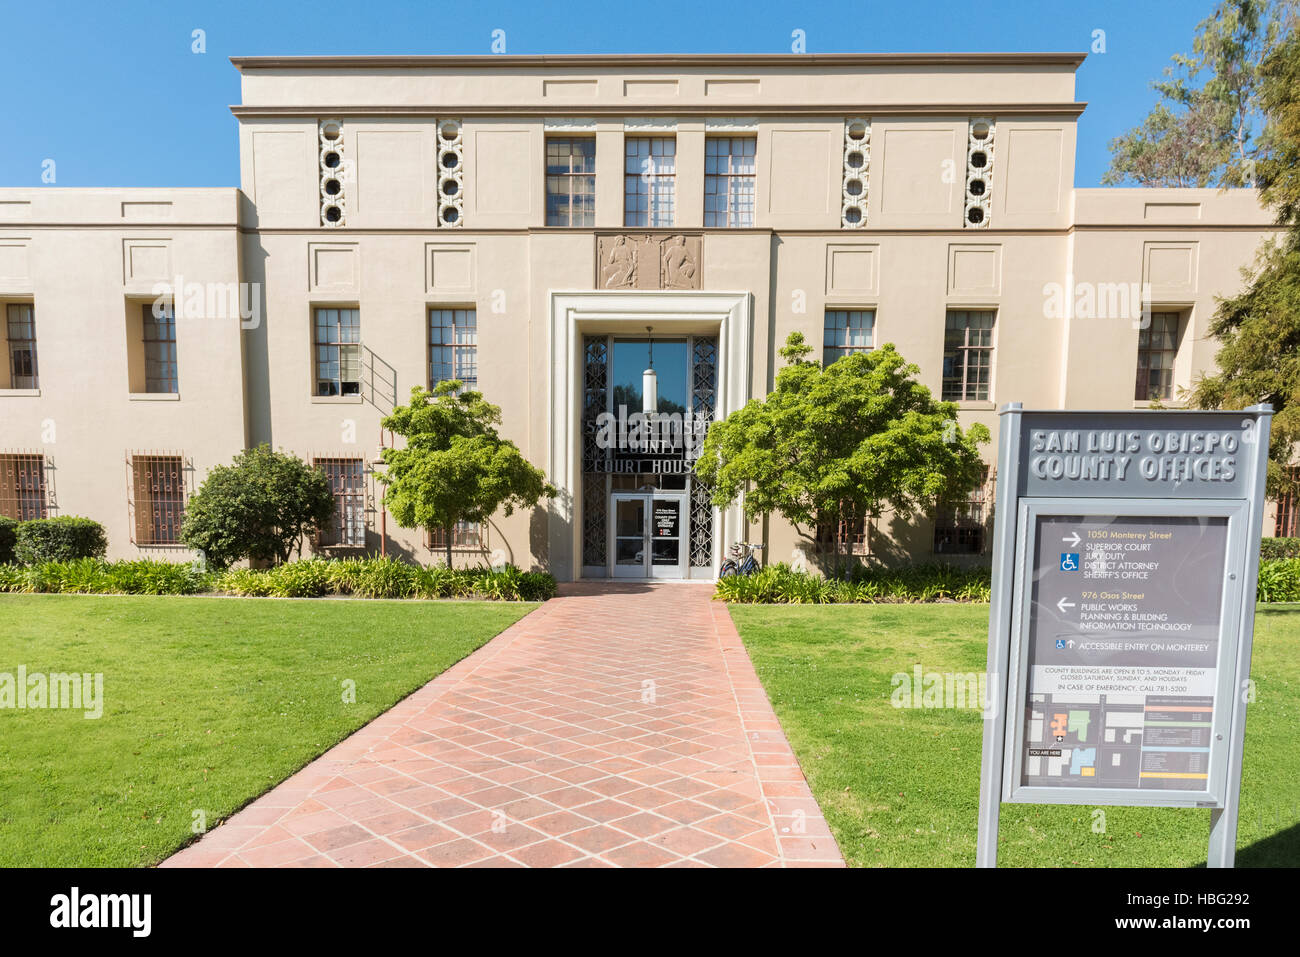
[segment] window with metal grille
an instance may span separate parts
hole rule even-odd
[[[465,521],[458,521],[453,529],[452,542],[452,549],[481,549],[486,541],[486,529],[484,525],[477,523]],[[427,535],[427,546],[431,551],[444,550],[447,546],[446,528],[437,528]]]
[[[985,401],[989,399],[993,349],[993,332],[995,317],[994,311],[973,311],[951,310],[947,312],[943,364],[942,399],[946,401]]]
[[[1168,400],[1173,397],[1174,368],[1177,352],[1180,315],[1175,312],[1159,312],[1150,314],[1150,321],[1146,328],[1139,329],[1135,401]]]
[[[34,322],[34,306],[29,303],[9,303],[6,309],[6,326],[9,374],[9,389],[38,389],[38,378],[37,355]]]
[[[824,320],[823,366],[828,366],[840,357],[853,353],[870,351],[873,344],[875,314],[873,310],[826,310]]]
[[[756,185],[756,137],[710,137],[706,139],[704,226],[741,228],[753,226]]]
[[[315,313],[315,329],[314,338],[316,365],[316,395],[323,396],[360,395],[361,349],[359,308],[316,308]]]
[[[477,326],[475,309],[429,309],[430,344],[429,365],[429,389],[434,389],[441,381],[458,380],[468,389],[477,388]]]
[[[546,140],[546,226],[594,227],[595,173],[595,139],[591,137],[551,137]]]
[[[1295,537],[1300,536],[1300,507],[1293,489],[1286,489],[1277,499],[1275,527],[1274,535],[1278,537]],[[1290,466],[1288,470],[1293,483],[1300,479],[1300,467]]]
[[[130,458],[133,523],[133,542],[138,545],[171,545],[179,543],[185,504],[185,482],[183,458],[178,455],[132,454]]]
[[[361,458],[318,457],[313,459],[314,466],[322,470],[329,481],[334,495],[335,509],[329,528],[321,530],[317,537],[317,545],[321,547],[364,547],[366,543],[365,490],[365,471],[364,462]]]
[[[142,305],[143,341],[147,393],[178,393],[177,349],[174,307],[170,304],[150,304]]]
[[[820,550],[826,552],[847,552],[852,555],[865,555],[869,553],[868,521],[864,516],[853,520],[841,520],[837,522],[819,522],[816,527],[815,540]]]
[[[674,137],[627,137],[625,141],[625,225],[636,227],[671,227],[674,221],[675,201],[675,160],[676,142]]]
[[[980,483],[970,494],[966,500],[955,505],[942,507],[936,511],[933,545],[934,553],[961,554],[981,554],[984,550],[986,524],[989,516],[988,505],[992,500],[989,468],[985,467]]]
[[[47,517],[47,503],[44,456],[36,453],[2,453],[0,457],[0,516],[22,521]]]

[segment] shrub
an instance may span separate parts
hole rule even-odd
[[[547,572],[527,572],[520,575],[518,599],[525,601],[545,601],[555,597],[557,593],[557,584],[555,578]]]
[[[1300,558],[1300,538],[1290,537],[1266,537],[1261,540],[1260,556],[1261,560],[1268,560]]]
[[[786,564],[778,563],[761,570],[753,576],[729,576],[718,581],[715,598],[740,603],[823,604],[836,603],[963,601],[988,601],[991,594],[991,576],[988,568],[968,568],[935,563],[893,568],[859,566],[851,571],[848,580],[827,579],[815,574],[796,571]]]
[[[270,580],[271,594],[277,597],[307,598],[324,596],[332,591],[330,568],[330,562],[324,559],[314,558],[289,563],[273,569],[266,574]]]
[[[417,568],[393,557],[384,556],[365,560],[352,590],[354,594],[368,598],[409,598],[414,590]]]
[[[223,593],[246,597],[266,597],[272,594],[274,584],[268,572],[246,568],[238,568],[227,571],[220,575],[215,584],[216,590]]]
[[[1260,561],[1257,594],[1258,600],[1262,602],[1289,602],[1300,601],[1300,558],[1281,559]]]
[[[11,518],[0,515],[0,565],[9,564],[15,561],[15,550],[17,528],[19,523]]]
[[[264,444],[237,454],[231,465],[214,467],[186,507],[180,537],[187,546],[199,550],[214,567],[222,569],[243,558],[284,563],[305,536],[328,525],[335,509],[330,482],[319,468],[314,468],[291,454],[274,451]]]
[[[37,565],[49,562],[63,562],[83,558],[102,558],[106,552],[107,540],[103,526],[91,519],[73,516],[60,516],[20,522],[16,530],[15,557],[20,564]]]
[[[0,591],[37,593],[122,594],[181,595],[206,591],[211,586],[210,577],[186,563],[173,563],[151,560],[108,562],[92,557],[63,562],[48,562],[33,566],[0,565]]]

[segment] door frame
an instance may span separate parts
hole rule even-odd
[[[640,580],[662,579],[681,580],[689,579],[689,492],[685,490],[651,490],[647,491],[609,491],[608,572],[609,579]],[[639,500],[644,503],[642,523],[643,560],[640,568],[617,564],[617,540],[621,537],[617,533],[617,504],[618,500]],[[655,500],[672,500],[678,504],[677,540],[678,544],[678,561],[676,565],[654,565],[653,560],[653,510]]]

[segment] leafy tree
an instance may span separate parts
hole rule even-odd
[[[279,563],[287,561],[294,550],[300,551],[303,537],[329,525],[335,508],[331,486],[324,473],[291,454],[274,450],[264,444],[237,454],[230,466],[215,466],[186,506],[180,537],[183,543],[202,552],[209,563],[221,569],[242,558]]]
[[[1258,164],[1263,201],[1276,210],[1279,224],[1288,228],[1284,236],[1265,242],[1252,266],[1242,271],[1247,287],[1236,296],[1220,300],[1209,331],[1221,344],[1215,358],[1219,372],[1198,377],[1187,398],[1196,407],[1238,409],[1262,402],[1270,403],[1275,410],[1270,446],[1269,495],[1300,491],[1300,484],[1291,468],[1296,462],[1295,450],[1300,442],[1300,36],[1293,32],[1263,63],[1261,101],[1274,131],[1275,145],[1272,155]]]
[[[988,428],[976,423],[964,432],[956,425],[956,404],[935,401],[929,389],[917,382],[918,367],[906,362],[891,343],[870,352],[847,355],[825,367],[805,357],[812,351],[799,333],[792,333],[780,354],[788,361],[777,374],[774,391],[763,399],[755,399],[710,427],[694,470],[712,489],[712,502],[726,508],[744,492],[744,509],[749,522],[775,510],[798,527],[823,522],[854,522],[888,508],[903,516],[967,495],[981,480],[982,463],[976,446],[990,437]],[[837,575],[842,567],[838,543],[834,564]]]
[[[1271,154],[1273,138],[1261,100],[1263,81],[1261,65],[1295,24],[1297,0],[1221,0],[1210,16],[1198,23],[1192,54],[1175,54],[1163,80],[1152,83],[1160,99],[1142,124],[1111,141],[1112,164],[1101,181],[1106,185],[1133,183],[1141,186],[1228,187],[1254,184],[1256,163]]]
[[[500,508],[509,516],[516,507],[534,507],[542,497],[554,497],[558,491],[546,481],[542,471],[532,466],[512,442],[500,437],[496,428],[501,422],[500,408],[485,401],[480,392],[462,389],[462,382],[451,380],[441,382],[433,392],[420,387],[412,388],[410,404],[398,407],[382,421],[382,427],[408,439],[405,448],[385,448],[381,454],[387,470],[375,477],[386,486],[384,502],[402,528],[447,529],[446,562],[452,566],[452,531],[458,521],[484,522]]]

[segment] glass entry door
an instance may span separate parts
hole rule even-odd
[[[687,502],[685,492],[662,492],[648,493],[612,493],[611,512],[614,516],[611,576],[627,578],[687,578],[686,557],[686,536]]]

